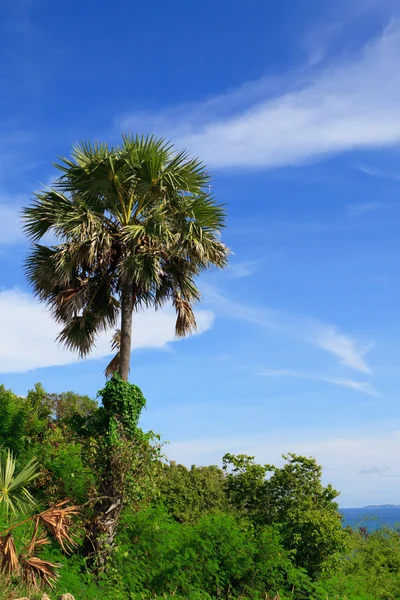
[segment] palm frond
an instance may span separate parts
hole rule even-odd
[[[78,353],[83,359],[93,348],[98,334],[105,324],[99,322],[97,316],[91,312],[85,310],[85,313],[81,315],[77,315],[71,318],[65,325],[56,338],[60,343],[64,344],[67,349]]]
[[[16,574],[19,570],[20,566],[13,536],[10,532],[3,539],[1,555],[1,562],[0,571],[5,574],[9,576]]]
[[[190,156],[186,151],[182,151],[175,154],[164,168],[160,178],[163,185],[172,193],[178,191],[191,194],[200,192],[209,185],[211,178],[205,165],[198,158],[190,158]]]
[[[119,351],[118,351],[111,360],[108,364],[104,371],[104,376],[108,379],[112,378],[115,373],[118,372],[120,361],[120,355]]]
[[[50,588],[54,588],[54,585],[58,577],[58,569],[62,566],[59,564],[53,563],[35,556],[23,556],[20,557],[20,563],[21,579],[24,585],[29,588],[38,589],[40,584],[49,586]]]
[[[120,354],[121,332],[118,328],[115,332],[112,338],[111,349],[116,353],[107,366],[104,372],[107,379],[109,379],[117,372],[119,368]]]
[[[126,159],[131,171],[131,176],[136,174],[136,178],[142,182],[143,188],[148,184],[157,179],[161,166],[167,163],[173,151],[173,144],[169,142],[164,138],[158,138],[153,135],[142,136],[134,135],[136,136],[122,135],[122,152]]]
[[[19,563],[21,570],[21,579],[27,587],[31,587],[35,589],[39,588],[39,583],[52,587],[58,576],[57,570],[61,565],[42,560],[35,555],[41,551],[44,546],[50,544],[50,540],[43,531],[39,532],[39,517],[34,518],[34,530],[30,542],[22,551],[19,556]]]
[[[119,269],[120,273],[121,281],[127,281],[131,282],[137,292],[148,292],[155,286],[157,286],[162,275],[162,266],[161,261],[156,251],[154,254],[150,251],[144,250],[126,257],[120,261]]]
[[[196,222],[203,230],[206,229],[212,232],[214,236],[218,234],[226,224],[226,211],[223,205],[216,204],[215,200],[211,194],[204,192],[185,198],[186,207],[185,207],[188,214],[188,218]]]
[[[77,544],[71,531],[72,521],[72,517],[79,514],[79,507],[75,506],[65,506],[66,502],[62,502],[57,505],[50,508],[39,515],[39,519],[41,523],[57,541],[65,552],[70,552]]]
[[[28,545],[24,548],[23,552],[28,555],[31,556],[35,554],[39,551],[45,546],[50,544],[50,540],[43,531],[39,532],[39,518],[37,517],[34,521],[34,530],[32,534],[31,539]]]
[[[30,460],[20,471],[16,473],[16,460],[9,449],[4,460],[0,460],[0,509],[3,508],[6,514],[21,512],[36,504],[32,496],[27,487],[29,483],[39,476],[38,464],[34,459]]]
[[[64,219],[68,219],[68,216],[71,210],[71,200],[63,194],[54,190],[34,194],[34,200],[30,206],[23,209],[22,214],[23,232],[34,242],[38,242],[43,236],[51,231],[57,235],[60,226]]]
[[[8,577],[14,577],[18,575],[20,580],[29,588],[38,589],[41,584],[53,587],[58,575],[58,569],[62,566],[40,558],[36,554],[51,542],[43,530],[39,530],[39,524],[49,531],[65,551],[69,551],[76,547],[75,535],[71,532],[72,518],[79,513],[79,508],[74,506],[68,507],[65,501],[42,512],[9,527],[0,537],[0,572]],[[30,542],[26,545],[18,555],[14,540],[11,530],[33,521],[34,527]]]
[[[177,337],[183,337],[195,331],[197,327],[195,317],[190,303],[180,297],[176,295],[173,300],[173,305],[176,311],[177,316],[175,329],[175,333]]]

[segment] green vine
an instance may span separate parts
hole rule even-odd
[[[137,428],[140,415],[142,410],[146,403],[146,401],[139,387],[126,381],[123,381],[119,375],[115,374],[106,384],[104,388],[98,393],[102,400],[103,406],[109,418],[109,432],[110,436],[117,435],[117,422],[122,424],[127,435],[131,437],[135,435]]]

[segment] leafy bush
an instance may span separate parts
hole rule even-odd
[[[182,465],[173,463],[162,465],[160,472],[158,483],[160,491],[160,498],[169,513],[179,522],[193,522],[208,512],[226,510],[230,507],[226,495],[224,471],[215,466],[199,467],[193,466],[189,469]]]
[[[322,469],[313,459],[292,454],[284,456],[285,464],[281,468],[271,465],[259,465],[254,462],[254,457],[227,454],[224,458],[224,469],[227,473],[227,493],[232,504],[240,511],[248,515],[255,524],[259,526],[266,524],[282,524],[282,542],[287,550],[292,551],[296,565],[306,570],[313,577],[326,568],[328,563],[336,553],[345,549],[347,537],[342,527],[341,519],[335,499],[340,494],[330,486],[323,486],[321,481]]]
[[[152,594],[158,595],[175,593],[185,597],[194,592],[204,592],[212,596],[245,596],[251,598],[267,593],[273,595],[294,589],[300,592],[310,589],[311,582],[301,570],[294,567],[287,552],[281,547],[279,530],[274,527],[267,527],[260,533],[246,520],[236,518],[229,513],[218,513],[206,515],[193,524],[180,524],[170,518],[162,508],[158,507],[134,514],[126,515],[114,564],[115,571],[124,583],[126,593],[148,590]]]
[[[29,404],[27,400],[16,395],[10,390],[6,390],[5,386],[0,384],[0,444],[5,447],[10,449],[15,453],[19,453],[24,447],[25,442],[24,437],[27,425],[29,412]]]
[[[400,598],[400,536],[398,531],[383,529],[370,534],[364,534],[360,532],[353,532],[350,536],[350,549],[338,557],[334,572],[327,573],[320,581],[322,592],[334,600],[346,597],[350,599],[375,600],[391,600]]]

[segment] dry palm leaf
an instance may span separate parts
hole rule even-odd
[[[191,306],[189,302],[179,297],[179,295],[176,295],[173,300],[173,305],[176,311],[177,316],[175,329],[175,333],[177,337],[183,337],[187,335],[187,334],[196,330],[196,322],[194,314]]]
[[[37,553],[43,546],[48,545],[50,541],[44,532],[38,533],[39,523],[39,519],[40,518],[36,517],[35,522],[34,532],[33,533],[29,544],[23,551],[26,555],[31,556]]]
[[[22,580],[25,585],[36,589],[39,587],[39,583],[48,585],[50,587],[54,587],[54,584],[58,576],[57,570],[61,565],[56,564],[49,561],[43,560],[35,556],[26,556],[21,558],[21,568]]]
[[[0,568],[1,572],[10,575],[14,574],[18,571],[20,566],[17,554],[14,540],[11,534],[9,534],[3,538],[1,567]]]
[[[107,379],[111,378],[114,374],[114,373],[118,371],[119,367],[120,357],[120,351],[121,333],[118,328],[113,335],[112,340],[111,347],[112,351],[116,351],[115,355],[105,369],[104,373]]]
[[[66,502],[63,502],[50,508],[46,511],[42,512],[38,517],[41,523],[51,534],[57,541],[65,552],[69,552],[77,545],[70,531],[72,516],[79,515],[79,510],[77,506],[67,507],[64,506]]]

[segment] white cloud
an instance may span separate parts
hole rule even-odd
[[[303,379],[307,380],[323,382],[342,387],[346,387],[373,397],[379,397],[378,392],[373,388],[369,382],[352,380],[350,379],[344,379],[322,375],[310,374],[297,371],[282,369],[276,370],[269,370],[261,372],[260,375],[267,377],[290,377]]]
[[[222,438],[203,438],[187,440],[178,440],[169,444],[167,451],[170,458],[187,465],[196,464],[220,464],[222,456],[227,452],[236,453],[243,453],[253,456],[260,463],[282,464],[282,454],[293,452],[301,455],[312,456],[323,466],[325,482],[331,482],[341,493],[339,499],[341,507],[362,506],[373,504],[399,503],[399,484],[400,470],[398,462],[398,456],[400,452],[400,430],[380,426],[378,434],[375,422],[373,431],[353,431],[337,433],[332,431],[301,431],[295,432],[286,430],[269,432],[262,436]],[[369,477],[364,476],[369,470]]]
[[[306,78],[304,73],[289,87],[285,80],[279,92],[264,79],[259,82],[260,92],[255,83],[251,84],[245,109],[242,92],[238,108],[238,94],[225,95],[223,103],[215,100],[193,110],[177,109],[164,117],[145,116],[147,129],[151,125],[172,137],[178,145],[186,147],[214,167],[251,167],[268,168],[305,163],[313,159],[354,149],[390,146],[400,143],[400,65],[398,58],[400,51],[400,22],[394,22],[379,38],[366,45],[358,55],[331,64],[324,69],[310,70]],[[124,118],[123,124],[135,123],[135,130],[143,115]]]
[[[372,344],[362,346],[358,342],[348,335],[340,332],[336,327],[312,318],[270,309],[265,307],[259,308],[243,305],[222,295],[210,286],[202,285],[205,298],[216,310],[229,317],[243,320],[279,331],[293,338],[300,339],[337,357],[342,364],[364,373],[370,373],[371,371],[364,358]]]
[[[16,290],[0,291],[0,372],[5,373],[23,372],[38,368],[53,366],[60,366],[76,362],[80,359],[76,354],[66,350],[55,342],[59,327],[53,320],[42,304],[38,304],[30,295]],[[146,311],[135,315],[133,329],[132,348],[163,348],[169,343],[175,340],[174,334],[175,316],[172,308],[167,308],[161,311]],[[110,345],[110,333],[99,336],[95,349],[88,358],[95,359],[103,358],[111,354]],[[212,325],[214,317],[212,312],[201,310],[196,312],[198,328],[198,333],[206,332]]]

